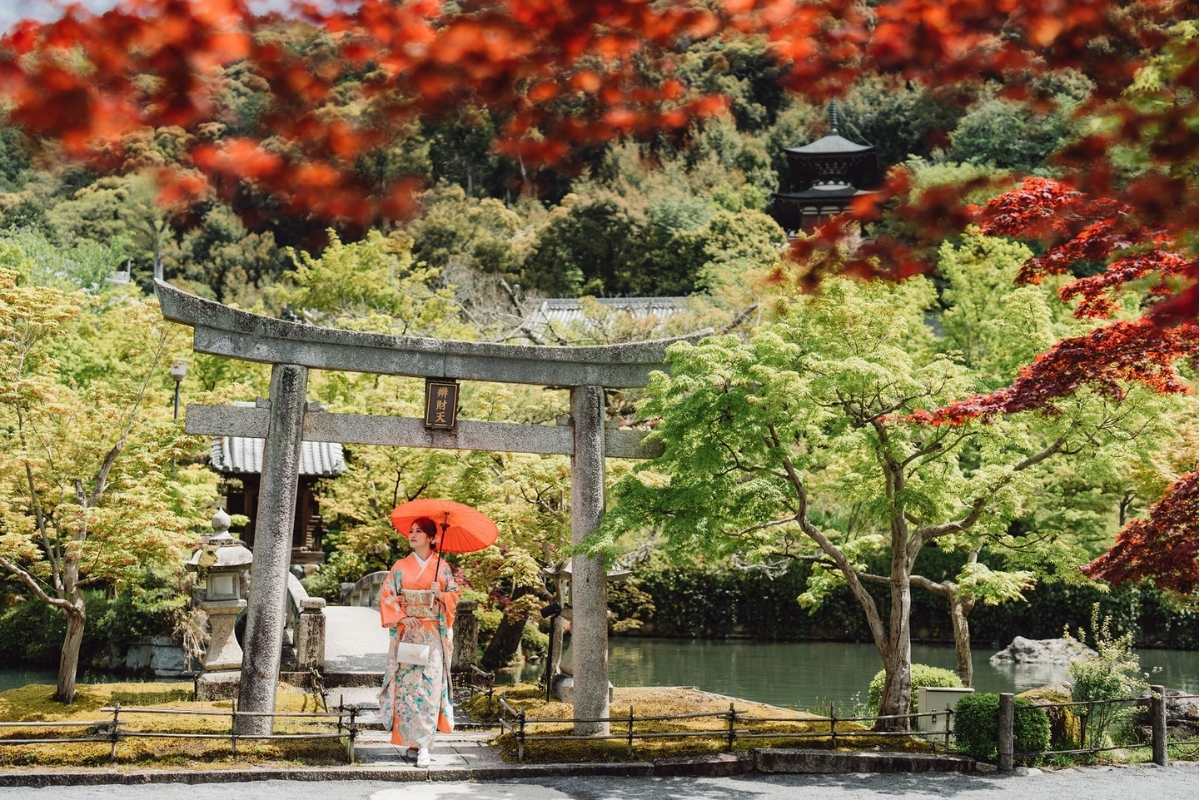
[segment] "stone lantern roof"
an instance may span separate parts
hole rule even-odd
[[[250,564],[253,557],[252,552],[244,546],[243,542],[230,534],[231,517],[222,509],[218,509],[212,520],[214,534],[205,545],[196,550],[185,566],[192,571],[230,570],[240,568]]]

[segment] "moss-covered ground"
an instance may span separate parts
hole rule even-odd
[[[526,712],[524,761],[534,763],[623,762],[728,752],[728,717],[702,716],[671,720],[647,720],[643,718],[707,713],[728,715],[731,700],[688,688],[616,688],[611,708],[610,733],[621,738],[602,740],[539,740],[531,737],[572,735],[573,725],[561,722],[532,722],[572,718],[572,705],[544,699],[544,693],[530,684],[496,690],[491,697],[476,695],[464,708],[475,721],[494,721],[499,717],[501,696],[515,710]],[[833,748],[829,722],[814,715],[752,702],[732,701],[737,713],[733,752],[746,752],[754,748],[775,747]],[[836,725],[838,750],[881,750],[930,753],[933,748],[929,742],[906,736],[884,736],[872,734],[861,724],[839,721]],[[518,761],[518,738],[515,733],[504,732],[494,741],[506,761]],[[629,724],[618,718],[629,716],[631,707],[634,718],[632,750],[628,738]],[[687,737],[654,736],[665,733],[687,733]]]
[[[83,723],[88,725],[65,727],[0,727],[0,768],[74,768],[78,767],[200,769],[244,768],[249,765],[262,766],[346,765],[346,746],[337,739],[270,741],[238,741],[235,757],[229,738],[231,701],[195,702],[191,685],[175,683],[120,683],[116,684],[79,684],[75,701],[68,706],[53,700],[55,686],[34,684],[0,693],[0,721]],[[112,713],[100,710],[121,703],[120,733],[184,733],[225,734],[219,738],[192,739],[170,738],[123,738],[118,741],[115,760],[110,760],[111,744],[107,742],[20,744],[19,740],[97,736],[111,729]],[[335,733],[336,720],[276,717],[275,733]],[[318,711],[314,695],[281,683],[277,697],[277,710],[287,712]],[[227,714],[216,716],[137,714],[126,710],[134,707],[194,711],[223,711]]]
[[[75,769],[82,767],[129,769],[240,769],[248,766],[271,767],[336,766],[346,764],[345,744],[340,740],[239,741],[234,755],[229,738],[231,701],[195,702],[190,685],[174,683],[79,684],[77,700],[68,707],[52,699],[54,686],[32,685],[0,693],[0,721],[86,723],[75,727],[0,727],[0,769]],[[616,738],[605,740],[536,739],[528,737],[572,735],[571,723],[538,720],[569,719],[574,714],[571,704],[547,700],[535,685],[520,685],[474,696],[462,709],[476,722],[496,721],[501,699],[526,715],[525,763],[627,762],[728,752],[728,717],[731,700],[692,689],[628,688],[615,690],[610,728]],[[741,700],[733,702],[737,712],[733,752],[743,752],[762,747],[833,748],[828,722],[814,715]],[[932,752],[931,743],[914,737],[876,735],[859,723],[838,721],[836,749]],[[120,702],[122,708],[116,758],[110,761],[110,742],[20,744],[21,740],[104,735],[110,729],[112,713],[101,710]],[[282,683],[278,690],[277,711],[318,711],[312,694]],[[334,732],[335,720],[276,717],[275,733]],[[518,761],[517,736],[504,732],[493,741],[506,761]],[[129,738],[132,733],[213,733],[215,739]],[[135,714],[129,708],[224,712],[215,716]],[[627,718],[631,708],[635,719],[632,751],[629,746]],[[703,715],[681,719],[644,719],[653,716]],[[689,736],[654,736],[665,732]]]

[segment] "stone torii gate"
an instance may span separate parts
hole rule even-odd
[[[286,586],[301,446],[303,440],[392,446],[571,455],[571,542],[578,545],[597,529],[605,509],[605,457],[648,458],[658,454],[641,444],[646,432],[621,430],[605,425],[605,388],[644,387],[652,370],[663,369],[666,347],[680,339],[693,340],[708,333],[630,344],[577,347],[528,346],[370,334],[292,323],[241,311],[182,292],[162,281],[155,282],[164,318],[192,327],[194,351],[272,364],[269,397],[254,407],[188,405],[186,412],[187,433],[265,439],[239,699],[239,710],[268,714],[274,710],[285,621]],[[503,382],[570,388],[570,427],[462,421],[452,430],[429,430],[422,419],[327,413],[305,396],[309,368],[441,379]],[[609,717],[606,586],[603,558],[575,556],[572,565],[572,649],[576,653],[574,705],[576,718],[595,720]],[[243,717],[238,729],[244,733],[270,733],[271,716]],[[577,723],[577,735],[607,735],[608,723]]]

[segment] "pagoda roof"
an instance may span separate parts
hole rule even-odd
[[[874,149],[873,145],[858,144],[838,134],[835,128],[832,132],[806,145],[786,148],[784,152],[808,155],[836,155],[869,151]]]
[[[788,200],[813,201],[843,200],[874,193],[870,190],[861,190],[849,184],[841,183],[837,184],[818,184],[806,190],[798,192],[785,192],[775,193],[775,197]]]

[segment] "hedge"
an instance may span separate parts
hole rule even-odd
[[[795,600],[804,590],[810,567],[799,561],[774,581],[761,572],[654,564],[639,567],[630,581],[609,587],[609,606],[620,621],[615,630],[673,638],[722,638],[736,636],[764,640],[823,640],[857,642],[872,642],[861,606],[845,586],[833,592],[812,615]],[[1114,634],[1133,633],[1135,646],[1193,650],[1197,648],[1198,613],[1174,606],[1163,594],[1149,587],[1127,586],[1105,592],[1094,586],[1043,582],[1024,593],[1028,602],[976,607],[969,619],[973,644],[1002,650],[1018,635],[1033,639],[1061,638],[1064,626],[1088,628],[1093,604],[1099,602],[1101,617],[1111,617]],[[929,592],[913,588],[911,622],[914,642],[953,642],[946,600]],[[920,554],[916,571],[936,581],[954,575],[961,566],[962,556],[931,549]],[[868,588],[886,619],[890,605],[887,587],[870,584]],[[886,565],[869,565],[883,574],[887,573]]]
[[[962,682],[958,675],[953,671],[917,663],[912,663],[911,668],[911,713],[919,713],[919,689],[923,687],[962,688]],[[868,704],[872,714],[878,714],[881,703],[886,676],[886,670],[879,670],[870,682],[868,692]]]
[[[979,761],[995,763],[998,757],[999,721],[999,695],[994,693],[977,693],[962,697],[954,708],[954,734],[957,750]],[[1044,709],[1025,698],[1016,697],[1014,701],[1014,753],[1039,753],[1047,749],[1050,741],[1050,725],[1048,717]]]

